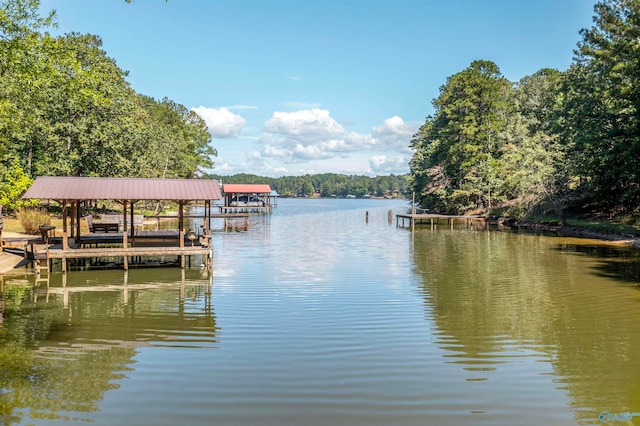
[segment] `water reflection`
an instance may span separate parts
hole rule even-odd
[[[85,272],[69,274],[53,274],[47,285],[35,287],[28,277],[19,282],[4,283],[1,303],[3,321],[0,325],[0,418],[6,423],[20,422],[24,418],[39,419],[82,420],[81,413],[95,412],[106,391],[119,388],[121,380],[128,376],[141,347],[214,348],[218,346],[216,321],[211,300],[211,282],[200,278],[199,271],[159,270]]]
[[[488,411],[503,410],[509,412],[532,413],[532,407],[554,407],[544,401],[549,398],[549,382],[568,399],[567,404],[574,409],[574,418],[581,423],[595,423],[601,410],[616,412],[640,410],[640,364],[633,359],[640,349],[640,335],[636,332],[640,318],[640,293],[634,288],[616,284],[609,280],[612,274],[630,281],[632,277],[621,272],[637,268],[636,254],[620,257],[620,253],[602,259],[602,248],[567,244],[554,238],[495,232],[479,233],[418,231],[415,236],[414,258],[417,272],[422,276],[427,307],[439,329],[437,345],[447,352],[442,357],[464,369],[466,381],[495,381],[498,386],[485,386],[492,403],[487,402]]]
[[[556,250],[561,252],[572,253],[588,256],[594,259],[594,264],[592,267],[595,272],[606,278],[623,281],[632,284],[636,286],[640,285],[640,251],[636,248],[626,246],[614,243],[602,244],[604,243],[595,243],[588,240],[566,239],[563,242],[557,245]]]
[[[202,277],[199,270],[147,269],[82,272],[52,275],[52,279],[35,287],[33,277],[6,278],[0,303],[0,422],[50,425],[44,418],[58,418],[57,425],[79,420],[96,424],[303,424],[307,425],[542,424],[597,424],[600,411],[615,413],[640,411],[640,367],[633,361],[640,344],[637,334],[640,294],[626,268],[638,261],[633,253],[605,253],[591,243],[577,247],[575,240],[466,229],[417,227],[415,232],[389,224],[388,211],[394,205],[382,200],[284,200],[270,219],[251,217],[249,231],[215,233],[213,278]],[[609,263],[627,264],[617,273]]]

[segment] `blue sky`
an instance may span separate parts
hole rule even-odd
[[[136,0],[129,5],[123,0],[41,0],[42,11],[56,9],[59,27],[52,33],[90,33],[102,37],[104,51],[129,73],[129,82],[135,91],[159,99],[167,97],[198,112],[208,123],[218,155],[212,172],[224,175],[247,173],[269,176],[333,173],[379,175],[407,173],[411,152],[408,146],[412,136],[433,110],[432,101],[448,78],[479,58],[494,61],[508,80],[516,81],[545,67],[567,70],[580,37],[579,30],[591,26],[594,0],[313,0]]]

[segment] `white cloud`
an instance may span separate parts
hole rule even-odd
[[[227,107],[222,107],[218,109],[201,106],[196,108],[192,108],[206,123],[211,134],[215,138],[237,138],[240,132],[246,123],[245,119],[239,115],[232,113]]]
[[[410,160],[408,157],[400,156],[389,157],[385,155],[376,155],[369,158],[370,169],[372,173],[380,175],[392,174],[403,174],[408,173],[408,164]]]
[[[354,132],[347,132],[344,127],[332,118],[329,111],[316,108],[292,112],[274,112],[271,118],[265,122],[261,139],[263,144],[262,154],[266,156],[280,157],[286,161],[291,162],[304,161],[312,159],[327,159],[353,152],[371,149],[376,144],[370,135],[365,135]]]
[[[382,125],[372,127],[371,136],[376,140],[377,144],[392,148],[400,149],[406,153],[409,149],[410,142],[414,134],[419,130],[419,123],[405,123],[402,117],[394,116],[385,120]]]
[[[272,117],[265,122],[263,129],[265,133],[278,134],[284,136],[287,140],[292,140],[303,145],[311,145],[317,142],[338,137],[342,137],[345,133],[345,129],[331,117],[329,111],[316,108],[308,110],[302,110],[294,112],[274,112]]]
[[[297,160],[327,159],[334,156],[330,151],[323,146],[305,145],[297,144],[293,152],[292,157]]]
[[[347,158],[358,152],[368,152],[372,154],[394,152],[409,154],[408,146],[411,138],[419,126],[414,123],[406,123],[400,117],[395,116],[385,120],[382,125],[372,127],[370,135],[347,130],[333,118],[328,110],[316,108],[312,108],[291,112],[275,112],[264,124],[260,140],[262,146],[260,154],[265,157],[277,158],[287,163],[338,158]],[[372,167],[382,170],[385,166],[374,162]],[[406,169],[406,164],[401,168]],[[385,167],[393,167],[389,164]]]
[[[224,162],[220,163],[221,162],[216,161],[214,167],[213,172],[217,174],[232,174],[236,172],[237,167],[232,164],[228,162]]]
[[[261,152],[262,156],[273,157],[279,157],[284,158],[289,157],[290,153],[290,151],[286,149],[277,147],[272,145],[265,145],[262,150]]]
[[[346,141],[346,132],[343,126],[331,117],[329,111],[316,108],[292,112],[274,112],[271,118],[264,123],[261,141],[263,143],[262,156],[278,157],[287,162],[296,162],[314,159],[325,159],[334,157],[338,153],[351,151]]]
[[[394,116],[385,120],[379,125],[370,127],[370,132],[362,133],[348,129],[352,124],[341,123],[332,117],[329,110],[317,108],[309,108],[290,112],[275,111],[265,120],[258,140],[246,141],[241,137],[226,149],[222,146],[217,149],[226,157],[215,164],[215,169],[226,174],[243,173],[252,173],[265,176],[280,176],[293,173],[301,174],[319,170],[323,172],[378,175],[407,173],[412,152],[408,148],[411,138],[420,126],[415,123],[407,123],[400,117]],[[235,161],[225,156],[229,153],[233,153]]]
[[[375,147],[377,141],[370,135],[366,135],[355,132],[350,132],[345,135],[345,142],[347,146],[349,146],[351,151],[369,150]]]

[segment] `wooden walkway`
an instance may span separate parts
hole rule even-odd
[[[409,221],[409,225],[413,228],[416,224],[420,224],[429,221],[431,228],[439,224],[441,220],[446,222],[453,228],[454,221],[459,220],[457,221],[463,220],[469,223],[473,221],[484,221],[486,217],[478,215],[449,215],[437,214],[415,213],[409,213],[405,214],[396,214],[396,226],[405,226],[405,221]]]
[[[203,215],[183,215],[184,218],[199,219],[224,219],[225,229],[229,227],[228,222],[231,220],[240,219],[244,219],[247,224],[250,216],[249,212],[230,212],[211,213],[207,216]],[[178,216],[172,215],[156,215],[152,216],[149,216],[149,219],[156,219],[157,223],[156,228],[159,229],[160,227],[160,223],[162,219],[173,219],[178,220]],[[220,212],[223,207],[221,206],[215,206]],[[209,228],[211,228],[211,223],[208,223]]]
[[[59,246],[55,246],[46,250],[40,251],[35,254],[35,260],[38,264],[42,261],[46,262],[46,266],[37,265],[37,270],[40,271],[45,268],[51,271],[53,259],[62,260],[62,271],[67,272],[68,268],[67,261],[71,259],[89,259],[112,258],[122,258],[122,263],[125,270],[129,270],[129,263],[143,258],[156,257],[175,256],[180,262],[181,267],[185,268],[185,257],[197,255],[205,256],[209,259],[211,256],[211,248],[198,245],[199,246],[171,247],[163,247],[159,246],[151,247],[131,247],[127,248],[121,247],[81,248],[76,249],[72,248],[67,249],[63,249]],[[211,261],[207,259],[207,264]]]
[[[247,214],[252,212],[265,214],[270,213],[274,210],[272,205],[254,205],[238,204],[240,205],[226,206],[218,206],[221,216],[227,216],[233,214]]]
[[[125,234],[115,234],[111,233],[83,235],[79,240],[67,245],[59,238],[53,238],[50,244],[45,246],[33,254],[37,274],[44,270],[50,271],[54,260],[61,260],[63,272],[67,272],[69,259],[84,259],[88,261],[107,258],[120,258],[124,269],[129,270],[129,263],[142,263],[142,258],[161,257],[175,257],[180,263],[181,268],[185,267],[185,259],[191,261],[191,256],[200,255],[204,257],[203,262],[210,269],[213,255],[210,238],[210,234],[190,240],[177,231],[167,230],[168,231],[139,230],[134,237],[129,237]]]
[[[203,263],[210,268],[213,257],[210,232],[192,241],[183,235],[182,241],[178,230],[147,230],[137,229],[132,236],[126,236],[121,232],[97,232],[81,235],[79,240],[68,239],[73,242],[63,249],[63,238],[59,236],[48,237],[46,245],[41,237],[10,237],[2,236],[0,241],[5,248],[21,249],[24,253],[24,259],[29,262],[33,260],[37,274],[52,270],[54,261],[61,261],[63,272],[67,272],[69,260],[85,259],[88,263],[97,262],[107,259],[120,259],[119,263],[127,271],[130,263],[142,264],[144,257],[151,264],[155,258],[174,257],[183,269],[195,254],[203,257]],[[212,219],[224,219],[224,229],[249,229],[249,212],[242,213],[212,213],[208,217]],[[178,216],[155,216],[159,223],[160,219],[178,219]],[[187,218],[206,218],[202,215],[183,215]]]

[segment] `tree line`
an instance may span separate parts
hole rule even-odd
[[[374,177],[328,173],[298,176],[286,176],[275,178],[264,177],[251,174],[238,174],[230,176],[224,176],[213,174],[209,176],[213,179],[219,179],[222,183],[235,184],[269,184],[273,190],[277,191],[279,195],[290,197],[310,197],[316,195],[323,197],[345,197],[349,195],[360,197],[368,196],[385,197],[407,197],[409,190],[409,175],[401,175],[379,176]]]
[[[204,169],[211,168],[216,151],[211,145],[211,138],[204,120],[184,106],[167,98],[159,100],[137,93],[126,80],[127,75],[103,49],[101,39],[96,35],[72,33],[54,37],[44,30],[55,25],[55,12],[43,17],[39,13],[40,0],[0,0],[0,203],[10,208],[15,207],[17,199],[37,175],[178,178],[189,178],[202,175]]]
[[[448,78],[433,103],[435,113],[428,117],[410,143],[414,152],[410,165],[411,187],[422,207],[445,213],[460,213],[472,211],[496,212],[521,217],[552,214],[564,220],[566,212],[587,211],[606,211],[610,214],[633,214],[639,212],[640,185],[640,46],[637,41],[640,33],[640,2],[633,0],[603,0],[594,6],[594,26],[579,32],[582,38],[574,52],[574,59],[568,70],[543,69],[516,82],[507,81],[495,63],[484,60],[473,61],[470,66]]]

